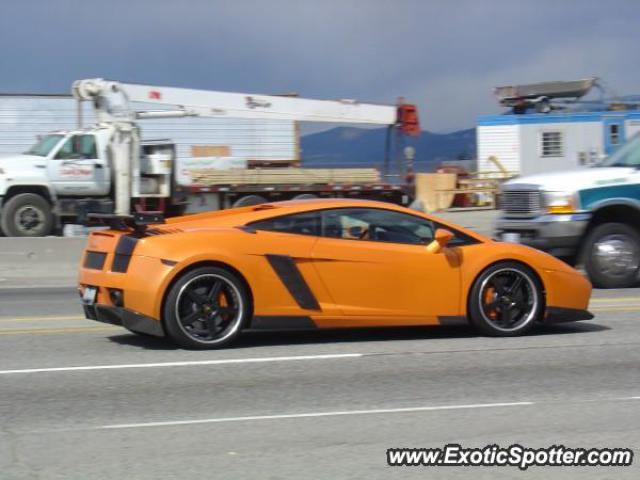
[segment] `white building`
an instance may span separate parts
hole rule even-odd
[[[578,168],[599,161],[602,157],[610,154],[627,139],[640,131],[640,111],[626,111],[577,112],[491,115],[479,116],[477,128],[477,155],[479,172],[498,171],[498,167],[489,158],[494,156],[508,171],[523,175]]]

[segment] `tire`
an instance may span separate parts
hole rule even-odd
[[[23,193],[10,198],[3,207],[0,217],[0,224],[5,235],[9,237],[41,237],[50,234],[54,223],[50,204],[40,195],[29,193]]]
[[[232,208],[251,206],[262,204],[269,202],[263,196],[258,195],[250,194],[252,195],[247,195],[238,199],[233,203]]]
[[[537,113],[548,113],[552,110],[550,102],[548,98],[545,98],[536,104],[535,109]]]
[[[590,279],[595,287],[604,288],[624,288],[633,286],[637,284],[640,267],[640,236],[634,228],[626,224],[620,223],[605,223],[594,228],[588,235],[585,241],[582,253],[585,268]]]
[[[165,331],[170,339],[179,345],[187,348],[206,349],[220,348],[229,344],[239,335],[251,316],[251,306],[250,297],[244,284],[236,275],[222,268],[205,266],[197,268],[182,275],[170,288],[163,307],[163,319]]]
[[[509,337],[527,334],[537,321],[541,320],[544,312],[544,294],[541,282],[532,269],[518,262],[504,261],[490,266],[481,273],[475,281],[470,291],[468,299],[468,309],[470,323],[483,334],[490,336]]]
[[[293,197],[292,200],[311,200],[316,199],[319,197],[317,195],[309,193],[301,193],[303,194],[299,194]]]

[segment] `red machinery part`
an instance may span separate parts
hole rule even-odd
[[[412,136],[418,136],[420,133],[420,128],[418,114],[416,105],[412,104],[400,103],[398,106],[398,112],[397,117],[399,126],[402,133]]]

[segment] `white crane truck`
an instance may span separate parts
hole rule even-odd
[[[340,100],[335,101],[151,86],[96,79],[74,81],[72,92],[78,102],[92,101],[97,122],[94,126],[71,131],[57,131],[44,136],[25,154],[1,158],[0,163],[0,226],[6,236],[46,236],[65,223],[82,223],[88,212],[129,216],[132,212],[181,215],[189,204],[191,211],[230,207],[261,203],[269,200],[327,196],[351,196],[384,200],[407,204],[412,199],[411,185],[385,182],[369,172],[359,179],[357,171],[349,169],[258,168],[253,170],[220,170],[194,169],[188,172],[176,160],[175,149],[170,140],[142,142],[140,120],[154,118],[200,117],[263,119],[383,125],[399,134],[419,134],[417,112],[413,104],[379,105]],[[134,111],[132,103],[155,105],[159,110]]]

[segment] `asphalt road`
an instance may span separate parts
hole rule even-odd
[[[386,450],[391,447],[439,447],[451,442],[477,448],[490,444],[540,447],[558,444],[574,447],[629,447],[640,453],[640,289],[596,291],[591,307],[597,316],[593,321],[537,328],[532,336],[509,339],[483,338],[466,328],[425,328],[292,333],[257,333],[246,335],[235,348],[219,351],[189,351],[177,349],[160,340],[136,336],[121,329],[83,320],[75,291],[63,288],[0,290],[0,479],[229,479],[454,478],[640,478],[639,458],[632,467],[604,468],[533,467],[524,473],[512,467],[387,467]]]

